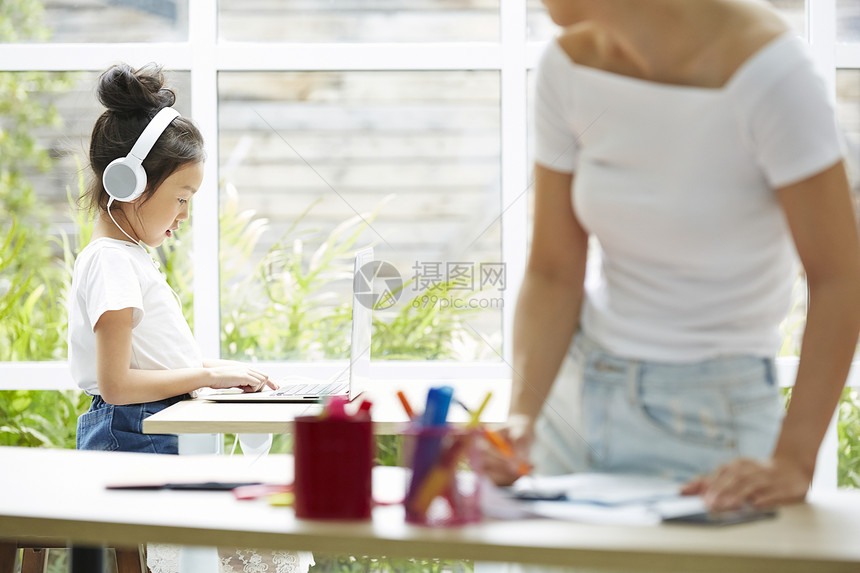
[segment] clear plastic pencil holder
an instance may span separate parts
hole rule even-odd
[[[481,521],[480,495],[480,459],[478,453],[478,441],[480,432],[476,429],[450,426],[419,428],[413,426],[404,431],[403,456],[403,465],[411,470],[408,474],[407,492],[404,501],[406,519],[409,523],[432,526],[454,526]]]

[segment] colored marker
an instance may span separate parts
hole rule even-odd
[[[516,462],[517,458],[515,453],[511,446],[501,435],[494,431],[486,428],[482,428],[482,434],[488,441],[492,445],[508,460]],[[531,469],[528,463],[524,461],[517,462],[518,470],[518,478],[528,474]]]
[[[398,389],[397,395],[406,413],[409,420],[413,420],[415,417],[414,412],[404,393]]]
[[[329,396],[326,401],[324,411],[324,417],[328,419],[337,420],[344,420],[348,418],[345,408],[347,401],[346,397],[342,396]]]
[[[365,399],[360,405],[357,411],[352,417],[354,419],[358,419],[365,420],[370,419],[370,410],[372,406],[372,402]]]
[[[481,429],[483,435],[491,445],[495,447],[504,457],[511,461],[517,462],[516,455],[509,443],[498,433],[483,426]],[[461,400],[454,399],[466,412],[470,414],[470,426],[477,425],[480,415],[487,404],[491,396],[491,391],[486,397],[480,408],[474,414]],[[518,461],[518,476],[521,477],[528,474],[531,468],[527,462],[523,461]]]
[[[439,458],[439,459],[422,482],[416,493],[409,499],[410,507],[415,513],[425,514],[433,499],[442,493],[453,477],[459,459],[465,450],[471,438],[467,435],[458,437]]]
[[[449,386],[429,388],[426,406],[421,418],[420,426],[414,453],[409,491],[410,498],[418,493],[420,486],[439,459],[448,411],[453,394],[453,388]]]
[[[471,418],[468,424],[471,427],[477,426],[479,423],[481,414],[483,412],[492,396],[491,390],[486,396],[479,408],[473,413],[472,412]]]
[[[453,395],[453,388],[449,386],[429,388],[425,410],[422,416],[422,426],[426,427],[441,426],[446,425],[447,415]]]

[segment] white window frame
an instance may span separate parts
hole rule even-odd
[[[204,169],[209,192],[200,193],[193,203],[194,285],[195,336],[204,356],[220,356],[220,319],[218,231],[219,198],[217,193],[219,145],[217,76],[220,71],[465,70],[492,70],[500,73],[501,119],[501,196],[500,213],[502,258],[506,264],[508,288],[503,292],[503,351],[498,361],[478,362],[419,361],[403,363],[373,362],[372,375],[377,378],[509,378],[512,358],[512,324],[518,289],[525,270],[528,223],[527,201],[530,167],[527,163],[527,73],[536,66],[545,43],[528,41],[526,0],[500,0],[500,42],[469,43],[361,44],[313,44],[230,42],[217,40],[218,7],[213,0],[188,0],[189,38],[187,42],[153,43],[67,44],[0,44],[0,71],[99,71],[120,60],[138,66],[155,60],[170,70],[191,72],[191,112],[205,139],[210,159]],[[807,22],[810,45],[835,100],[835,71],[840,68],[860,68],[860,43],[836,43],[836,0],[807,0]],[[74,389],[66,362],[0,362],[0,389]],[[274,376],[287,372],[327,376],[340,366],[323,363],[271,362],[266,366]],[[818,474],[826,476],[826,486],[836,486],[836,435],[833,424],[823,446]],[[797,370],[797,358],[779,358],[777,366],[781,386],[792,386]],[[860,361],[855,361],[847,384],[860,387]]]

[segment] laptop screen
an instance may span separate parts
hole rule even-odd
[[[367,248],[356,253],[354,260],[354,268],[352,298],[352,317],[350,347],[349,397],[352,401],[356,396],[366,389],[369,376],[371,353],[372,308],[367,295],[372,289],[375,272],[374,265],[368,264],[374,262],[373,248]]]

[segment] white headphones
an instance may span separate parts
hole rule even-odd
[[[157,140],[171,122],[181,114],[171,107],[165,107],[160,110],[149,123],[137,140],[127,156],[118,158],[111,162],[105,170],[102,178],[104,188],[112,200],[127,202],[137,199],[146,188],[147,176],[142,164]]]

